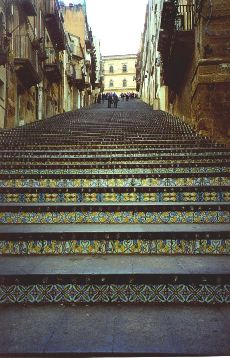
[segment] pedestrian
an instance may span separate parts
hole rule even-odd
[[[97,103],[100,104],[101,102],[101,94],[99,92],[97,99]]]
[[[114,108],[117,108],[117,106],[119,99],[117,95],[115,94],[113,97]]]
[[[112,96],[110,93],[108,96],[108,108],[111,108],[112,102],[113,98],[112,100]]]

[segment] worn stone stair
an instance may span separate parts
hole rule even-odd
[[[101,305],[102,312],[107,312],[106,306],[121,304],[121,310],[132,312],[129,322],[134,322],[133,310],[129,311],[129,304],[135,305],[136,310],[142,310],[141,305],[151,304],[152,313],[160,309],[159,303],[173,308],[178,303],[181,311],[186,305],[191,317],[197,305],[209,306],[210,315],[215,315],[212,307],[219,307],[229,313],[230,293],[230,210],[229,206],[230,192],[229,149],[198,135],[187,125],[179,119],[160,111],[153,111],[146,106],[134,101],[133,110],[110,112],[106,109],[97,110],[91,109],[69,113],[1,133],[0,134],[0,304],[17,317],[21,314],[14,305],[28,305],[28,313],[35,317],[43,304],[64,305],[68,311],[73,303],[81,311],[79,304]],[[186,354],[192,351],[181,349],[168,351],[162,342],[162,349],[154,349],[154,343],[148,353]],[[100,352],[128,354],[134,351],[125,344],[122,349],[110,345]],[[62,338],[51,353],[68,352]],[[70,354],[86,353],[80,343]],[[22,348],[7,351],[6,347],[2,352],[26,353]],[[216,353],[214,344],[210,351],[203,347],[201,353]],[[230,345],[225,342],[221,352],[228,352]],[[136,349],[141,355],[148,351]],[[96,354],[94,348],[86,354]]]

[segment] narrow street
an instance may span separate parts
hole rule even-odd
[[[38,122],[0,132],[0,246],[1,250],[0,265],[0,355],[13,357],[17,354],[47,357],[51,354],[64,357],[85,354],[92,357],[98,354],[181,355],[189,354],[226,355],[230,353],[229,335],[230,291],[229,234],[229,150],[222,145],[200,136],[181,120],[163,111],[155,111],[139,100],[134,99],[127,102],[120,100],[117,109],[107,107],[107,101],[73,112],[69,112]]]

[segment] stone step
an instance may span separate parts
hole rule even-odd
[[[75,224],[70,225],[64,224],[53,225],[47,224],[40,225],[38,224],[16,225],[13,224],[0,226],[0,251],[1,255],[72,255],[122,254],[123,255],[132,254],[147,255],[145,254],[158,255],[230,255],[230,225],[217,223],[215,224],[176,224],[164,225],[156,224],[152,225],[148,224],[112,224],[108,225],[104,224]]]
[[[149,148],[158,149],[156,148],[162,149],[167,147],[167,144],[149,144],[143,145],[130,143],[126,145],[118,144],[94,144],[90,145],[84,144],[64,144],[60,143],[56,145],[54,144],[45,144],[41,145],[40,143],[30,144],[24,143],[22,146],[21,140],[20,142],[9,144],[11,143],[5,143],[2,148],[0,144],[0,150],[8,147],[12,151],[16,146],[20,150],[26,150],[30,151],[35,149],[48,151],[50,150],[54,150],[58,147],[61,151],[70,149],[75,150],[83,150],[87,151],[94,149],[95,151],[103,149],[107,151],[113,149],[117,149],[117,148],[121,149],[126,150],[130,148],[136,149],[137,151],[141,148]],[[180,144],[178,143],[173,145],[172,149],[185,149],[192,145],[196,148],[200,148],[200,144],[196,146],[196,143]],[[205,150],[209,148],[204,144],[202,148]]]
[[[230,329],[230,305],[194,305],[184,304],[176,305],[167,303],[167,305],[119,304],[108,304],[64,306],[59,304],[45,305],[1,305],[0,310],[1,319],[0,332],[0,357],[19,358],[25,357],[42,358],[58,357],[62,358],[71,357],[99,357],[138,356],[142,357],[153,356],[187,356],[191,355],[208,356],[228,356],[230,351],[229,333]]]
[[[129,145],[123,144],[107,144],[101,143],[96,145],[94,144],[82,144],[80,145],[75,143],[71,145],[62,143],[58,144],[59,152],[65,151],[87,151],[98,150],[107,152],[108,150],[119,151],[135,150],[136,151],[148,149],[151,150],[162,150],[170,148],[170,150],[178,149],[179,150],[186,150],[191,146],[195,149],[205,150],[209,150],[211,148],[228,150],[222,145],[215,144],[199,141],[190,141],[189,143],[181,141],[174,142],[170,143],[168,140],[164,143],[160,140],[152,144],[145,145],[135,144],[129,143]],[[6,143],[1,147],[0,143],[0,150],[4,152],[6,145],[10,152],[15,152],[15,146],[16,144],[19,151],[30,151],[32,152],[36,150],[41,151],[50,151],[55,152],[57,150],[57,146],[52,144],[44,144],[36,143],[36,145],[28,144],[20,142],[14,143]]]
[[[31,161],[40,163],[41,162],[45,162],[45,160],[52,162],[69,161],[77,162],[78,161],[89,162],[93,160],[95,162],[107,162],[108,160],[119,161],[137,161],[141,162],[158,160],[175,160],[175,161],[187,159],[199,160],[210,159],[214,159],[217,163],[219,159],[226,160],[230,160],[230,155],[228,152],[220,153],[216,152],[194,153],[187,152],[183,153],[174,153],[174,151],[162,153],[151,152],[149,153],[141,153],[137,150],[136,152],[114,153],[106,152],[105,156],[100,153],[93,152],[85,155],[80,155],[79,153],[63,154],[58,153],[58,154],[47,155],[47,153],[42,155],[33,154],[31,153],[28,155],[23,154],[19,155],[18,153],[8,155],[4,155],[0,157],[2,165],[7,165],[11,163],[16,164],[17,161],[22,164]],[[5,161],[9,158],[9,162]]]
[[[214,256],[162,256],[146,255],[141,257],[136,255],[116,256],[112,255],[110,256],[98,255],[93,257],[89,255],[82,256],[74,255],[62,257],[48,257],[50,256],[42,257],[37,256],[31,257],[0,257],[0,283],[14,281],[16,277],[23,282],[27,282],[31,279],[42,281],[40,276],[45,276],[51,279],[56,280],[62,278],[63,282],[73,278],[85,280],[87,278],[92,281],[94,276],[106,279],[101,282],[124,281],[130,281],[131,274],[134,282],[138,282],[142,279],[140,275],[143,275],[143,282],[155,282],[162,279],[169,280],[176,283],[187,282],[205,281],[204,276],[211,281],[216,282],[216,276],[222,275],[225,282],[230,282],[230,262],[229,257],[225,256],[218,257]]]
[[[177,154],[184,155],[192,154],[196,155],[203,151],[203,155],[207,154],[211,154],[215,153],[219,155],[229,155],[230,150],[226,148],[218,148],[215,144],[211,147],[188,147],[184,148],[166,147],[159,148],[158,146],[154,147],[128,147],[126,149],[118,148],[113,148],[108,149],[104,148],[95,150],[95,148],[91,148],[91,146],[87,149],[82,149],[77,147],[74,149],[60,149],[45,150],[34,148],[29,150],[27,149],[22,150],[10,149],[5,150],[0,148],[0,158],[15,157],[24,157],[26,158],[34,155],[39,157],[43,156],[48,157],[56,156],[54,157],[65,156],[78,156],[82,155],[87,156],[92,155],[92,156],[115,155],[127,155],[132,154],[134,155],[138,153],[139,155],[143,154],[156,155],[159,153],[163,155],[169,153],[177,155]]]
[[[50,170],[56,170],[54,169],[63,170],[70,169],[74,170],[85,169],[111,169],[122,168],[127,169],[144,168],[148,169],[150,168],[156,171],[160,169],[160,170],[164,170],[164,168],[167,173],[167,169],[181,170],[191,172],[194,168],[197,172],[202,171],[222,171],[229,172],[229,165],[230,161],[224,160],[206,160],[205,164],[201,161],[198,161],[190,159],[180,161],[174,160],[163,160],[159,159],[155,160],[150,159],[150,160],[141,162],[138,160],[133,160],[132,162],[126,161],[114,161],[109,158],[105,162],[95,161],[87,161],[87,162],[76,160],[78,161],[73,160],[63,161],[42,160],[41,162],[33,161],[33,158],[29,158],[31,159],[26,162],[13,162],[5,163],[1,165],[1,174],[8,173],[19,173],[24,171],[27,172],[32,171],[32,169]],[[189,164],[195,164],[191,167]]]
[[[85,202],[77,203],[52,203],[48,204],[44,203],[20,203],[22,204],[14,203],[7,203],[7,205],[0,203],[0,209],[3,213],[9,209],[16,213],[20,209],[29,212],[37,209],[41,209],[45,211],[54,211],[58,210],[63,211],[72,211],[73,209],[80,210],[94,210],[101,211],[99,210],[118,211],[127,211],[131,209],[134,211],[142,211],[146,212],[150,211],[173,210],[181,211],[200,210],[205,210],[209,211],[216,210],[230,210],[230,203],[208,202],[188,202],[184,203],[176,202],[171,203],[166,202],[158,203],[152,202],[148,203],[135,201],[131,203],[122,202],[118,204],[113,202],[101,203],[83,203]]]
[[[43,175],[57,175],[61,174],[65,175],[74,174],[76,175],[81,174],[113,174],[117,173],[122,175],[143,173],[143,169],[147,175],[150,174],[182,174],[186,173],[199,175],[202,173],[210,174],[217,173],[225,175],[226,174],[230,174],[230,166],[223,162],[222,166],[210,166],[210,164],[206,163],[207,166],[203,166],[202,163],[198,163],[193,167],[188,168],[188,163],[176,164],[173,165],[169,164],[147,164],[137,163],[139,164],[132,163],[132,165],[126,164],[113,164],[115,163],[99,165],[95,164],[86,164],[82,163],[78,165],[65,164],[65,165],[56,164],[52,165],[29,165],[24,169],[19,164],[18,168],[12,168],[12,164],[6,169],[0,168],[0,177],[7,175],[9,176],[14,175],[32,175],[36,174]]]
[[[146,147],[154,145],[158,146],[162,145],[164,146],[173,145],[184,145],[188,147],[192,145],[199,146],[212,146],[212,142],[196,137],[183,139],[185,138],[178,139],[178,135],[173,136],[169,137],[165,136],[157,136],[150,140],[142,140],[136,141],[132,140],[126,141],[125,140],[119,141],[106,140],[104,136],[99,140],[79,140],[79,137],[75,138],[70,137],[69,140],[65,135],[65,139],[61,138],[62,140],[54,142],[49,136],[45,142],[40,135],[39,140],[37,131],[33,138],[30,138],[31,134],[28,136],[23,135],[19,136],[12,136],[2,141],[0,137],[0,145],[2,149],[6,149],[6,145],[9,145],[9,149],[13,148],[14,150],[14,145],[19,145],[19,149],[25,146],[31,145],[39,149],[44,146],[49,147],[60,145],[63,147],[73,146],[74,149],[79,145],[87,147],[91,147],[90,143],[91,144],[101,147],[109,147],[113,146],[117,148],[118,147],[129,147],[130,144],[134,146],[146,146]],[[225,147],[223,145],[219,145],[220,149]],[[25,141],[22,143],[22,139]],[[218,145],[214,146],[218,147]]]
[[[66,304],[75,303],[164,303],[203,303],[207,304],[230,303],[230,260],[226,257],[209,256],[201,257],[188,256],[182,257],[162,257],[146,256],[142,258],[135,256],[103,256],[91,257],[65,256],[63,257],[0,257],[0,304],[9,304],[16,303],[23,304],[62,303]]]

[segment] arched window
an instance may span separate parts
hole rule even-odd
[[[122,72],[127,72],[127,64],[123,64],[122,67]]]
[[[127,87],[127,80],[125,79],[123,79],[123,87]]]
[[[114,83],[112,79],[111,79],[109,83],[109,87],[113,87],[114,85]]]
[[[110,73],[114,73],[114,70],[113,65],[110,65],[109,67],[109,71]]]

